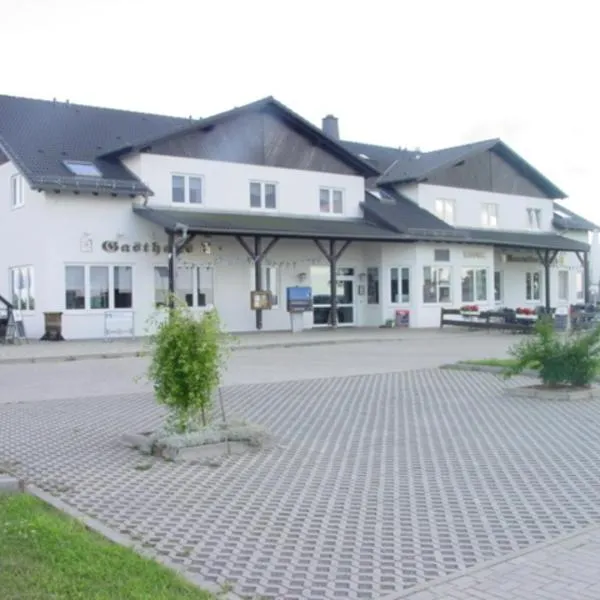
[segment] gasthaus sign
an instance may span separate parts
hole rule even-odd
[[[102,250],[108,253],[151,253],[155,255],[158,255],[162,253],[168,254],[170,250],[169,246],[155,242],[141,242],[123,243],[113,240],[104,240],[101,245]],[[192,253],[193,249],[192,243],[185,246],[184,252]]]

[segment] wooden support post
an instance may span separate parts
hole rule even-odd
[[[254,268],[255,290],[262,290],[262,261],[261,257],[262,247],[262,238],[259,236],[255,236],[254,241]],[[256,330],[262,330],[263,324],[263,318],[262,309],[255,310],[255,314]]]
[[[262,286],[262,261],[267,256],[270,251],[279,240],[278,236],[273,238],[263,250],[262,245],[262,237],[258,235],[254,236],[254,247],[252,248],[241,235],[235,237],[254,263],[254,285],[256,291],[260,291]],[[262,310],[255,310],[256,314],[256,329],[261,330],[263,326],[263,319]]]
[[[551,291],[550,278],[551,274],[550,269],[552,263],[556,258],[558,254],[558,251],[553,251],[546,249],[542,251],[540,250],[536,250],[537,255],[544,268],[545,292],[545,311],[547,315],[551,315]]]
[[[177,251],[175,240],[175,236],[173,232],[168,232],[168,245],[169,249],[168,262],[168,290],[169,294],[168,301],[169,310],[174,308],[175,283],[175,263]]]
[[[329,249],[325,248],[319,239],[313,239],[315,243],[329,263],[330,269],[330,284],[331,306],[329,318],[329,323],[332,328],[336,328],[338,323],[337,306],[337,267],[338,261],[351,242],[350,240],[344,241],[341,247],[336,252],[336,240],[333,239],[329,240]]]

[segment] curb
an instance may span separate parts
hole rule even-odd
[[[93,360],[127,358],[143,358],[150,354],[146,351],[139,350],[135,351],[127,351],[111,353],[91,353],[75,355],[58,355],[23,357],[12,357],[0,358],[0,365],[5,364],[24,364],[41,363],[70,362],[82,360]],[[231,351],[272,349],[283,348],[323,346],[348,344],[379,343],[387,343],[405,341],[401,338],[367,338],[363,339],[333,340],[322,340],[293,342],[280,342],[268,344],[255,344],[239,346],[233,346]]]
[[[16,493],[24,491],[24,482],[11,475],[7,473],[0,473],[0,493]]]
[[[439,367],[440,369],[488,373],[502,375],[505,369],[499,366],[483,365],[474,364],[463,362],[457,362],[459,363],[454,363],[442,365]],[[520,375],[530,377],[537,377],[537,372],[533,370],[528,369],[523,371]]]
[[[445,370],[452,370],[489,373],[500,375],[504,372],[504,367],[485,365],[481,365],[464,362],[457,362],[459,363],[454,363],[442,365],[438,368]],[[532,377],[536,378],[539,377],[538,372],[534,370],[528,369],[520,373],[519,376]],[[596,376],[593,381],[600,382],[600,376]]]
[[[441,587],[455,580],[465,577],[470,577],[477,573],[490,569],[496,566],[522,557],[535,552],[555,545],[562,544],[572,539],[597,531],[600,527],[600,522],[587,526],[580,530],[564,534],[556,538],[519,550],[512,554],[482,562],[478,565],[426,582],[399,592],[395,592],[389,595],[383,596],[380,600],[399,600],[410,597],[419,593],[430,590],[434,592],[436,587]]]
[[[232,592],[222,593],[221,588],[203,580],[197,576],[187,571],[183,566],[173,563],[163,556],[145,551],[130,538],[108,527],[98,520],[86,515],[74,507],[46,492],[37,486],[31,484],[23,487],[25,492],[39,499],[80,522],[87,528],[99,534],[114,543],[133,550],[144,558],[150,558],[156,562],[176,572],[189,583],[215,595],[221,593],[218,599],[229,600],[243,600],[242,597]]]

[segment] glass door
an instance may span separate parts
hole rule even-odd
[[[330,270],[328,266],[312,266],[311,271],[311,282],[313,297],[313,320],[314,326],[329,326],[332,303],[329,274]],[[355,293],[354,286],[354,268],[339,268],[336,275],[337,305],[337,325],[353,325],[355,318],[354,297]]]

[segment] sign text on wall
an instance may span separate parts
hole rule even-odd
[[[108,253],[115,253],[119,252],[126,253],[151,253],[157,255],[164,253],[169,253],[170,249],[168,245],[160,244],[156,242],[144,242],[122,243],[112,240],[107,240],[101,243],[102,250]],[[188,244],[185,248],[185,252],[190,253],[194,250],[192,244]]]

